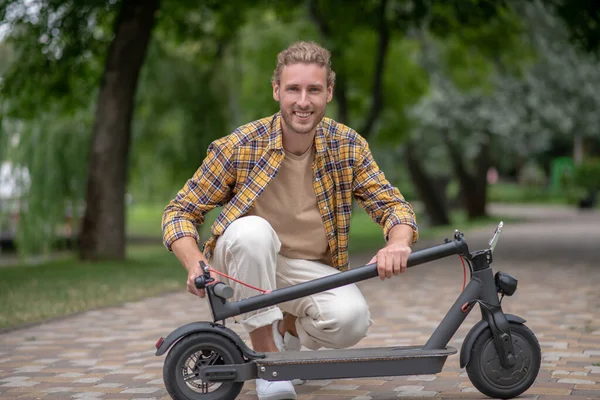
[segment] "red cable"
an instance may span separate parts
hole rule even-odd
[[[231,280],[248,287],[258,291],[262,293],[269,293],[272,291],[270,290],[264,290],[246,283],[236,279],[221,272],[217,271],[213,268],[209,268],[209,271],[225,277]]]

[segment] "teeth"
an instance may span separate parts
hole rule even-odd
[[[310,116],[310,112],[302,113],[298,112],[294,113],[300,117],[306,117]]]

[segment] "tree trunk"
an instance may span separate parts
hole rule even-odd
[[[488,186],[487,181],[487,173],[491,166],[491,134],[486,132],[485,140],[481,147],[478,155],[476,159],[476,166],[474,179],[475,185],[472,195],[473,197],[469,203],[471,204],[471,208],[467,210],[469,219],[485,217],[487,214],[486,208],[487,204],[487,190]]]
[[[476,160],[475,175],[471,175],[464,164],[463,155],[457,147],[451,140],[447,132],[442,133],[454,170],[459,181],[461,195],[464,202],[465,209],[470,220],[486,216],[487,194],[487,172],[490,166],[490,144],[491,140],[490,135],[486,135],[486,140],[482,146]]]
[[[333,95],[336,101],[338,110],[337,121],[346,125],[350,124],[349,119],[348,101],[347,96],[346,80],[343,64],[336,62],[341,59],[341,52],[338,46],[332,45],[329,49],[331,53],[332,62],[336,76],[334,91]],[[319,9],[316,0],[311,0],[308,4],[308,9],[310,17],[317,27],[323,40],[327,42],[331,40],[331,28],[326,18]]]
[[[404,156],[411,179],[425,208],[425,211],[429,218],[429,222],[433,226],[449,225],[450,223],[447,204],[431,178],[426,171],[423,165],[419,159],[415,154],[414,144],[409,140],[405,143]]]
[[[97,105],[90,156],[86,197],[86,208],[82,223],[80,239],[80,257],[87,260],[108,259],[125,259],[125,196],[134,99],[140,70],[143,64],[159,4],[159,0],[124,0],[115,25],[115,35],[109,49]]]
[[[384,104],[383,93],[383,78],[385,67],[385,62],[388,53],[390,38],[390,31],[386,16],[387,0],[381,0],[379,11],[379,21],[378,32],[379,36],[377,52],[373,74],[373,82],[371,98],[371,105],[364,124],[359,132],[362,136],[366,138],[370,136]]]

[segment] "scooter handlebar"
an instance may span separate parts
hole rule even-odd
[[[462,236],[453,240],[443,244],[427,248],[413,252],[409,257],[407,263],[408,267],[414,266],[438,259],[457,254],[468,255],[469,252],[467,244],[462,237]]]
[[[226,284],[222,282],[216,282],[213,286],[213,290],[215,295],[223,299],[228,299],[232,297],[233,297],[234,292],[232,288]]]
[[[207,279],[203,274],[194,280],[195,288],[202,289],[209,289],[213,291],[215,295],[223,299],[227,299],[233,297],[233,289],[225,283],[219,281],[215,282],[211,279]]]

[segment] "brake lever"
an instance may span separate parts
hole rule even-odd
[[[493,253],[499,239],[503,226],[503,221],[500,221],[500,222],[496,229],[492,238],[489,242],[490,249],[492,253]]]

